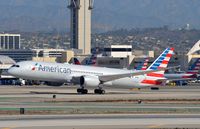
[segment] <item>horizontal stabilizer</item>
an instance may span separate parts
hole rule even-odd
[[[168,68],[160,68],[156,70],[149,70],[141,71],[137,71],[130,73],[121,74],[109,75],[105,75],[99,76],[99,80],[103,82],[106,82],[122,78],[134,76],[143,75],[154,72],[161,71],[169,69],[173,69],[175,67],[172,67]]]

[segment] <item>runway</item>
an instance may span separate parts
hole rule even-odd
[[[0,128],[3,129],[39,129],[37,128],[48,129],[58,128],[61,129],[67,128],[76,129],[86,129],[90,128],[101,129],[119,129],[124,128],[122,129],[144,128],[195,128],[199,128],[200,126],[200,115],[187,115],[189,114],[180,115],[176,114],[172,115],[161,114],[157,115],[151,114],[142,114],[138,115],[126,114],[118,115],[114,114],[104,115],[92,115],[85,114],[83,115],[63,115],[59,116],[55,115],[49,116],[17,116],[5,117],[3,121],[0,122]],[[1,116],[0,118],[1,120],[3,116]]]
[[[141,89],[141,90],[136,89],[114,88],[106,88],[106,94],[102,95],[97,95],[93,94],[93,87],[89,87],[89,94],[85,95],[81,95],[76,93],[77,86],[52,87],[44,86],[25,86],[21,87],[15,86],[0,86],[0,129],[36,129],[40,128],[45,129],[52,129],[56,128],[63,129],[69,128],[74,129],[116,129],[151,128],[200,128],[200,88],[198,84],[185,87],[161,87],[160,90]],[[20,107],[25,109],[24,115],[20,115]],[[52,97],[56,94],[56,98]]]
[[[25,108],[25,115],[36,115],[41,114],[45,115],[56,114],[95,114],[126,113],[133,113],[137,114],[148,113],[184,113],[200,113],[200,89],[198,86],[178,87],[163,87],[159,90],[153,91],[149,89],[144,89],[138,90],[136,89],[132,90],[120,88],[106,88],[107,93],[103,95],[96,95],[91,93],[94,88],[89,88],[90,94],[85,95],[81,95],[76,93],[76,88],[78,87],[72,86],[57,87],[39,86],[25,86],[21,87],[13,86],[0,86],[0,114],[3,115],[7,114],[14,115],[19,114],[20,108]],[[56,98],[53,98],[53,95],[56,95]],[[137,102],[141,101],[141,103]]]

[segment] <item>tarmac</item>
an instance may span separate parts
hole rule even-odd
[[[51,116],[22,116],[24,117],[13,116],[9,118],[8,117],[4,120],[0,122],[0,128],[3,129],[52,129],[56,128],[61,129],[112,129],[136,129],[140,128],[142,129],[147,128],[151,129],[160,128],[158,129],[165,128],[199,128],[200,126],[200,115],[191,115],[185,114],[187,115],[182,115],[172,114],[174,115],[161,114],[157,115],[153,114],[142,114],[138,115],[126,114],[118,115],[114,114],[102,115],[92,114],[94,115],[83,114],[85,115],[65,115],[59,116],[55,115]]]
[[[106,87],[106,94],[102,95],[97,95],[93,93],[94,88],[89,86],[89,94],[85,95],[77,94],[76,91],[77,86],[50,87],[46,86],[0,86],[0,129],[37,129],[35,128],[50,129],[57,128],[62,129],[66,128],[79,129],[97,128],[102,129],[106,128],[110,129],[127,128],[127,129],[138,128],[200,128],[200,84],[192,84],[188,86],[182,86],[176,87],[172,86],[162,87],[158,90],[152,90],[148,88],[137,90],[139,89],[131,89]],[[24,108],[24,112],[20,114],[20,109]]]

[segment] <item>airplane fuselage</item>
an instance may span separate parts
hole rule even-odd
[[[18,64],[19,68],[12,69],[12,68],[9,69],[9,73],[12,73],[13,76],[20,78],[34,80],[46,81],[66,83],[64,82],[71,82],[74,76],[75,77],[86,76],[97,77],[103,75],[113,75],[129,73],[133,72],[133,70],[128,70],[118,69],[99,67],[87,66],[75,65],[71,64],[53,63],[38,62],[28,61],[23,61],[25,62],[20,62],[16,64],[17,66]],[[137,75],[139,76],[126,77],[106,82],[102,85],[109,86],[113,86],[134,87],[144,87],[152,85],[150,84],[144,84],[140,82],[146,78],[146,76],[144,75]]]

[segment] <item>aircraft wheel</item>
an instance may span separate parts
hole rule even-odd
[[[105,90],[102,90],[102,94],[105,94]]]
[[[77,89],[77,93],[80,94],[82,93],[82,89],[78,88],[80,89]]]
[[[99,89],[95,89],[94,92],[96,94],[105,94],[105,90]]]
[[[86,89],[79,88],[78,90],[77,88],[77,93],[80,94],[87,94],[88,92],[88,90]]]
[[[95,94],[99,94],[99,89],[95,89],[94,92]]]
[[[88,90],[87,89],[83,89],[82,94],[87,94],[88,92]]]

